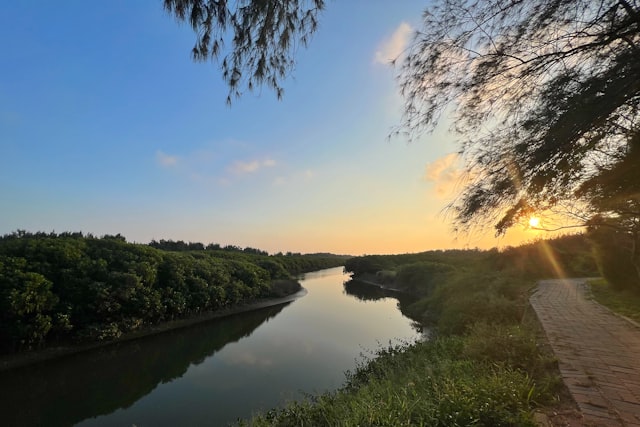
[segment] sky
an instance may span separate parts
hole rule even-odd
[[[379,0],[329,1],[308,48],[297,50],[295,68],[284,84],[285,94],[281,101],[267,87],[245,95],[230,107],[225,104],[227,90],[216,63],[194,63],[189,55],[196,38],[189,25],[179,23],[163,9],[161,0],[92,2],[73,0],[58,2],[27,0],[0,3],[0,37],[4,42],[0,70],[0,235],[20,229],[31,231],[80,231],[97,235],[120,233],[133,242],[167,239],[248,246],[274,252],[329,252],[352,255],[415,252],[436,249],[506,246],[536,239],[536,232],[517,227],[502,238],[494,239],[492,229],[471,235],[455,235],[444,209],[459,188],[460,167],[455,154],[459,149],[445,122],[435,132],[410,143],[400,138],[386,139],[392,128],[400,123],[402,102],[389,60],[402,53],[419,23],[426,0],[394,2]]]

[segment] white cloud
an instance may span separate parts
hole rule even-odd
[[[413,29],[408,23],[402,22],[389,38],[385,40],[380,44],[378,50],[375,52],[374,63],[387,64],[401,56],[403,52],[406,48],[409,42]]]
[[[459,167],[459,156],[455,153],[451,153],[434,161],[426,165],[425,180],[434,184],[433,188],[436,195],[441,198],[445,198],[449,196],[455,191],[464,175],[464,171]]]
[[[230,166],[230,170],[234,173],[239,175],[244,174],[252,173],[258,170],[260,166],[259,162],[254,160],[249,162],[237,161]]]
[[[256,172],[264,168],[270,168],[276,166],[276,161],[270,158],[267,158],[263,160],[241,161],[237,161],[232,164],[229,169],[233,174],[240,175],[251,174]]]
[[[261,173],[271,168],[276,168],[281,165],[270,155],[262,155],[238,160],[237,153],[229,153],[238,147],[239,143],[233,142],[228,144],[209,145],[179,154],[170,154],[158,149],[155,154],[155,161],[157,166],[165,170],[171,170],[173,174],[205,187],[220,186],[225,187],[231,185],[235,180],[250,176],[261,176]],[[232,149],[228,148],[232,144]]]
[[[265,167],[273,167],[276,165],[276,161],[272,159],[268,158],[264,160],[263,159],[262,165]]]
[[[175,166],[178,162],[180,157],[176,156],[169,155],[160,150],[159,149],[156,153],[156,160],[159,165],[163,167],[171,167]]]

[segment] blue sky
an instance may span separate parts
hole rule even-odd
[[[397,253],[456,247],[486,247],[509,244],[536,237],[519,229],[499,241],[488,236],[454,236],[442,211],[459,176],[454,154],[456,146],[445,127],[410,144],[400,139],[386,140],[391,127],[399,123],[402,102],[391,69],[384,60],[398,52],[418,24],[426,0],[394,2],[382,0],[329,1],[309,48],[298,50],[296,69],[284,83],[285,95],[280,102],[268,88],[249,93],[227,108],[225,101],[227,91],[215,63],[192,63],[189,53],[195,39],[189,26],[178,23],[163,10],[161,0],[93,2],[79,1],[50,2],[26,1],[0,3],[0,34],[4,43],[1,60],[0,100],[0,234],[18,229],[50,231],[84,231],[99,235],[121,233],[131,241],[147,242],[153,239],[176,239],[256,247],[273,252]]]

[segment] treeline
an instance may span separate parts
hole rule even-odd
[[[268,257],[269,260],[276,260],[276,265],[272,263],[261,261],[261,266],[268,269],[273,268],[279,270],[278,264],[283,267],[289,274],[294,275],[321,269],[334,267],[343,265],[345,261],[352,257],[348,255],[339,255],[328,253],[317,253],[305,254],[290,252],[283,253],[279,252],[273,255],[269,255],[267,251],[262,250],[250,247],[241,247],[234,245],[227,245],[223,246],[217,243],[212,243],[206,244],[199,242],[185,242],[181,240],[176,241],[160,239],[160,241],[152,240],[148,245],[154,248],[166,251],[184,252],[187,251],[205,251],[212,254],[218,258],[254,260],[257,259],[254,255],[259,255],[263,257]],[[276,271],[278,276],[280,271]]]
[[[412,254],[388,255],[369,255],[351,258],[345,262],[345,271],[352,273],[354,278],[372,282],[424,295],[429,294],[437,283],[453,272],[481,267],[488,271],[508,271],[521,277],[531,279],[558,277],[582,277],[599,275],[598,263],[594,255],[592,242],[584,234],[577,234],[506,248],[500,251],[496,249],[486,250],[438,250]]]
[[[218,251],[240,252],[257,255],[269,255],[268,252],[259,249],[248,247],[242,248],[235,245],[228,245],[222,246],[216,243],[205,244],[198,242],[185,242],[181,240],[176,241],[160,239],[160,241],[152,240],[148,245],[157,249],[173,251],[211,250]]]
[[[128,243],[122,235],[96,237],[79,233],[32,233],[19,231],[0,237],[0,352],[19,351],[54,343],[110,340],[142,327],[180,318],[184,318],[265,298],[276,296],[299,289],[292,277],[302,272],[338,266],[344,263],[345,257],[329,256],[284,255],[270,256],[263,252],[195,249],[165,250],[146,245]]]

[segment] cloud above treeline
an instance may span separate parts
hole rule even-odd
[[[408,45],[414,29],[407,22],[402,22],[391,35],[381,43],[375,53],[374,60],[375,63],[384,64],[386,65],[402,56],[403,53]]]
[[[163,167],[171,167],[176,166],[179,160],[180,159],[176,156],[169,155],[165,153],[161,150],[157,150],[159,151],[156,151],[156,160],[157,164]]]
[[[236,175],[243,175],[255,173],[262,169],[267,168],[271,168],[276,166],[276,161],[270,158],[266,158],[262,160],[238,161],[234,162],[229,168],[230,172]]]
[[[447,198],[453,195],[458,188],[465,172],[460,168],[459,159],[459,155],[455,153],[451,153],[432,162],[426,165],[425,180],[434,184],[433,189],[436,196],[440,198]]]
[[[257,174],[271,168],[275,168],[279,163],[270,156],[258,157],[240,160],[233,160],[233,155],[219,153],[209,148],[204,148],[180,155],[170,154],[162,150],[157,150],[155,154],[155,162],[158,167],[167,170],[171,170],[181,176],[198,183],[217,183],[223,185],[229,185],[236,179]]]

